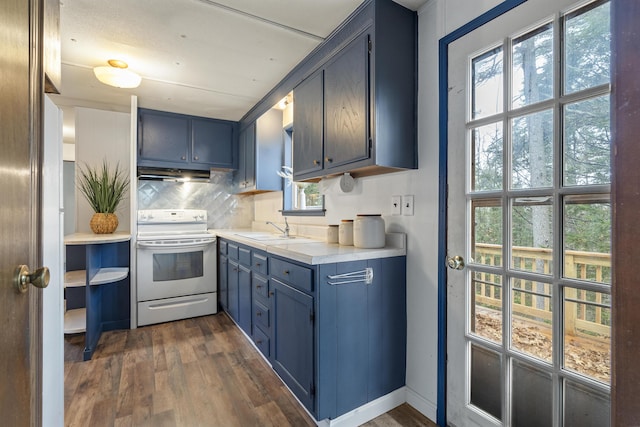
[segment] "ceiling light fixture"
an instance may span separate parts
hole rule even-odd
[[[120,88],[135,88],[139,86],[141,82],[141,77],[137,74],[127,69],[129,65],[125,62],[120,60],[112,59],[108,61],[109,66],[105,66],[95,67],[93,70],[96,77],[101,83]]]

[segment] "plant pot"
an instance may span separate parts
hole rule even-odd
[[[117,228],[119,223],[116,214],[112,213],[94,213],[90,221],[90,227],[93,232],[97,234],[110,234],[114,232]]]

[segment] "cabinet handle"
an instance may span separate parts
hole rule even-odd
[[[325,156],[325,161],[329,163],[330,163],[334,160],[332,158],[326,157]]]
[[[315,165],[319,165],[320,163],[320,161],[318,160],[313,160],[313,164]]]

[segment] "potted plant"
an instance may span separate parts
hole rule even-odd
[[[115,212],[121,202],[124,198],[129,183],[129,179],[125,172],[117,164],[113,172],[109,167],[106,161],[103,162],[101,167],[91,167],[86,165],[79,167],[78,182],[78,187],[92,208],[95,213],[90,221],[90,227],[95,234],[106,234],[113,233],[116,229],[118,225],[118,219]]]

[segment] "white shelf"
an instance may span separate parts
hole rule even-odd
[[[95,276],[90,280],[90,285],[97,285],[116,282],[123,279],[127,277],[129,272],[129,267],[110,267],[108,268],[103,268],[99,269]]]
[[[86,285],[86,270],[75,270],[73,271],[66,271],[64,279],[64,284],[65,288],[70,287],[81,287]]]
[[[83,333],[86,329],[86,308],[79,308],[66,311],[64,317],[64,333],[67,334]]]

